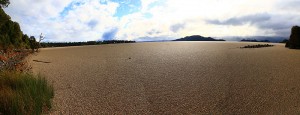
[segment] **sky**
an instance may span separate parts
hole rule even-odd
[[[289,37],[291,26],[300,25],[300,0],[11,0],[11,4],[4,9],[11,17],[13,21],[17,21],[20,25],[23,33],[38,37],[42,32],[46,38],[45,41],[51,42],[109,40],[115,39],[120,40],[152,41],[161,40],[170,40],[191,35],[198,35],[215,37],[234,36],[272,36]]]

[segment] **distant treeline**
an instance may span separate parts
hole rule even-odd
[[[38,47],[36,40],[34,36],[30,36],[30,37],[22,32],[20,28],[20,25],[16,22],[12,21],[10,16],[6,14],[2,8],[1,6],[0,8],[0,50],[4,50],[6,52],[10,50],[17,49],[34,49],[37,47]]]
[[[137,41],[121,40],[106,40],[102,41],[95,41],[79,42],[47,42],[41,43],[41,47],[60,47],[75,46],[91,45],[109,44],[125,43],[134,43]]]
[[[284,39],[284,40],[279,43],[286,43],[290,40],[287,39]]]
[[[249,39],[243,39],[240,41],[245,42],[271,42],[268,40],[263,40]]]

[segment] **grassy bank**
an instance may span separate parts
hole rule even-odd
[[[26,73],[13,72],[3,71],[5,72],[0,72],[0,115],[2,114],[6,115],[7,114],[37,114],[37,115],[48,111],[51,107],[51,98],[53,98],[54,94],[53,87],[47,83],[46,79],[41,77]]]

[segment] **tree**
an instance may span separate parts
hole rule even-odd
[[[0,29],[2,26],[3,25],[8,21],[11,19],[9,15],[6,14],[2,8],[0,8]]]
[[[41,32],[39,40],[37,43],[38,47],[37,45],[37,50],[36,50],[38,53],[40,46],[41,48],[41,46],[40,42],[45,39],[45,37]]]
[[[19,49],[20,48],[21,48],[22,41],[23,33],[20,28],[19,24],[17,22],[13,22],[13,25],[11,26],[13,26],[11,30],[12,30],[11,33],[11,41],[14,47]]]
[[[6,34],[2,35],[1,33],[0,38],[0,49],[3,49],[6,53],[11,46],[12,46],[8,35]]]
[[[10,16],[7,15],[1,7],[0,9],[0,28],[1,26],[1,25],[10,20]]]
[[[22,46],[24,48],[29,49],[30,47],[30,42],[29,38],[27,34],[24,34],[22,38],[23,43]]]
[[[8,35],[8,40],[9,38],[10,42],[14,47],[15,48],[20,48],[20,46],[22,42],[22,36],[23,34],[18,23],[17,22],[10,21],[6,22],[1,28],[1,30],[0,34],[3,35]]]
[[[30,47],[32,50],[33,53],[35,48],[36,50],[37,48],[37,47],[36,43],[37,45],[36,40],[34,36],[31,36],[29,39],[30,43]]]
[[[3,8],[7,7],[10,3],[10,1],[8,0],[0,0],[0,7],[2,8],[3,6]]]
[[[1,8],[6,7],[10,4],[9,0],[0,0],[0,50],[9,51],[15,49],[31,48],[35,49],[37,44],[36,45],[36,41],[34,37],[31,37],[31,40],[27,35],[23,35],[23,33],[21,30],[20,25],[16,22],[12,21],[9,15],[7,15],[3,9]]]

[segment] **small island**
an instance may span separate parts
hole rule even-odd
[[[186,37],[174,40],[172,41],[224,41],[226,40],[220,39],[215,39],[211,37],[205,37],[198,35],[195,35],[191,36],[186,36]]]

